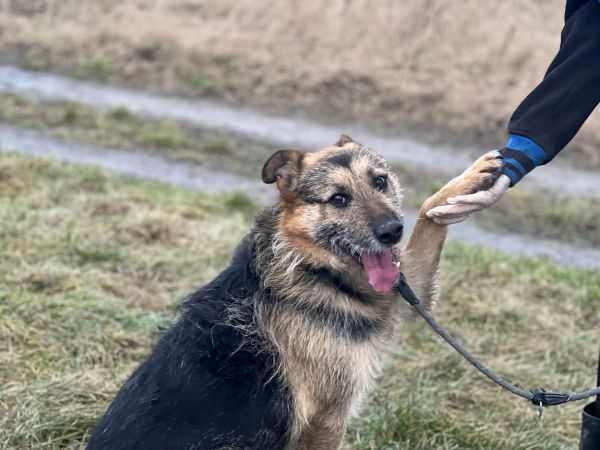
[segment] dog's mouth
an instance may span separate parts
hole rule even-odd
[[[400,265],[399,258],[393,248],[379,248],[376,250],[371,247],[363,247],[347,240],[339,239],[335,241],[335,245],[329,248],[336,253],[342,255],[352,258],[362,269],[367,277],[368,283],[377,293],[386,294],[392,291],[400,276]]]
[[[387,249],[383,251],[375,253],[363,251],[360,257],[361,264],[368,278],[368,282],[375,291],[382,294],[386,294],[390,292],[399,279],[400,273],[400,265],[391,249]]]

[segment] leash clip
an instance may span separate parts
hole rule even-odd
[[[542,420],[543,418],[544,409],[544,405],[543,404],[540,400],[537,406],[538,412],[538,420]]]
[[[543,408],[547,406],[554,406],[570,402],[573,394],[569,393],[564,393],[547,391],[542,388],[530,391],[532,395],[531,402],[538,407],[538,411],[540,411],[540,419],[543,413]]]

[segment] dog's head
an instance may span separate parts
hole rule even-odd
[[[262,178],[265,183],[276,183],[280,193],[282,209],[279,224],[279,232],[302,256],[304,260],[317,267],[324,267],[355,276],[368,283],[377,293],[388,293],[399,277],[397,245],[403,235],[403,218],[401,212],[402,194],[400,184],[384,159],[380,156],[346,136],[341,136],[335,145],[313,153],[305,153],[294,150],[281,150],[272,155],[263,167]]]

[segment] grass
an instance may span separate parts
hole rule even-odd
[[[509,258],[490,251],[452,244],[446,248],[442,270],[442,301],[436,312],[438,319],[446,325],[492,368],[523,387],[575,390],[593,385],[599,333],[597,303],[600,293],[600,284],[596,273],[562,269],[542,261]],[[357,423],[352,431],[355,450],[442,449],[556,450],[576,448],[581,404],[546,411],[543,421],[539,421],[532,407],[487,382],[419,321],[406,332],[365,418]]]
[[[153,184],[110,178],[94,170],[2,155],[0,159],[0,247],[4,250],[0,268],[0,449],[37,449],[80,448],[89,430],[121,382],[146,353],[160,326],[166,325],[173,316],[176,300],[217,273],[225,263],[231,250],[247,226],[249,201],[240,194],[219,199],[171,189]]]
[[[36,129],[57,138],[104,147],[148,151],[168,156],[172,159],[209,167],[216,170],[224,170],[257,179],[264,162],[276,150],[272,145],[216,131],[203,130],[168,121],[151,121],[132,113],[124,107],[105,112],[76,103],[44,103],[21,96],[0,94],[0,121],[21,127]],[[473,218],[488,229],[530,234],[530,235],[586,245],[600,246],[600,200],[593,198],[571,198],[548,193],[512,189],[499,204]],[[448,180],[449,174],[416,172],[396,164],[394,168],[407,192],[407,206],[417,209],[427,196],[439,189]]]
[[[160,329],[173,319],[176,300],[220,272],[235,245],[249,227],[252,207],[242,194],[218,198],[137,180],[108,176],[97,170],[3,154],[0,158],[0,246],[4,252],[0,264],[0,449],[82,449],[91,427],[123,381],[144,356]],[[600,281],[596,273],[561,268],[543,261],[511,258],[476,248],[453,244],[446,248],[443,264],[443,300],[436,314],[494,368],[525,386],[575,389],[592,385],[598,340]],[[348,444],[355,450],[505,450],[563,450],[576,448],[581,404],[549,410],[541,423],[532,408],[491,386],[434,337],[419,321],[404,328],[385,376],[361,416],[350,428]]]
[[[303,112],[334,121],[353,119],[372,126],[411,131],[426,138],[439,131],[439,138],[496,147],[503,142],[507,120],[516,107],[538,82],[558,49],[565,1],[468,1],[451,6],[446,0],[404,2],[401,8],[395,0],[379,1],[376,8],[366,0],[347,2],[271,2],[263,8],[252,0],[223,0],[215,3],[195,0],[155,0],[141,3],[131,2],[45,0],[38,9],[29,7],[24,0],[7,2],[0,12],[0,58],[38,70],[58,71],[84,78],[191,96],[210,96],[278,111]],[[600,140],[599,114],[595,115],[564,157],[585,168],[600,167],[597,147]],[[349,34],[347,24],[353,24]]]
[[[38,130],[56,138],[103,147],[133,150],[143,150],[167,155],[170,159],[187,162],[221,170],[225,167],[230,171],[254,177],[259,173],[263,163],[276,149],[271,145],[240,138],[217,131],[193,128],[168,120],[150,120],[130,112],[127,108],[121,107],[106,111],[100,111],[78,103],[68,102],[42,102],[22,96],[8,94],[4,95],[0,94],[0,121],[16,126]]]
[[[589,246],[600,247],[600,198],[575,198],[542,191],[527,191],[516,189],[509,192],[505,198],[492,208],[487,209],[476,221],[487,229],[529,234],[529,235],[560,241],[572,242],[582,246]]]

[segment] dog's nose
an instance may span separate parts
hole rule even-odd
[[[392,245],[398,243],[402,237],[404,225],[402,221],[396,218],[388,219],[384,221],[376,226],[374,231],[377,239],[382,243],[388,245]]]

